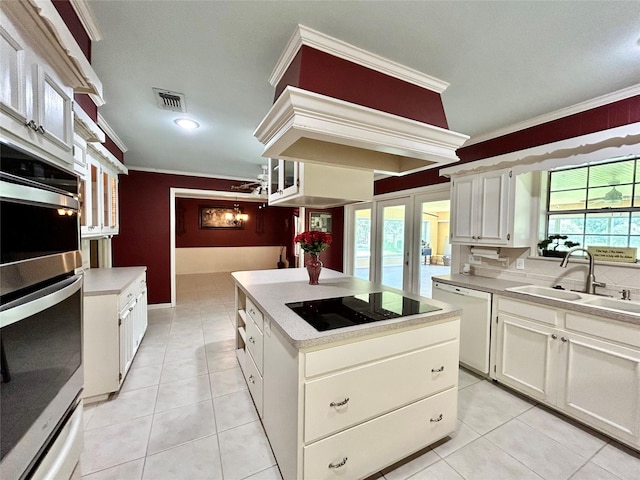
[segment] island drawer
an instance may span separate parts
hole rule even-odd
[[[387,414],[304,447],[303,452],[303,478],[318,480],[341,478],[363,478],[378,471],[398,459],[406,456],[446,436],[455,429],[457,409],[457,388],[451,388],[432,397],[419,401]]]
[[[260,418],[263,416],[263,378],[256,366],[251,356],[247,355],[245,358],[245,367],[243,371],[248,388]]]
[[[258,369],[258,371],[262,373],[263,369],[263,335],[254,322],[249,318],[246,325],[246,346]]]
[[[457,386],[458,372],[458,343],[455,339],[444,343],[360,366],[338,373],[305,382],[304,440],[306,444],[328,435],[433,394]]]
[[[248,298],[246,300],[246,310],[250,317],[253,319],[260,331],[263,331],[263,314],[259,308]]]
[[[390,357],[426,347],[458,339],[459,335],[459,320],[448,319],[447,323],[433,324],[426,324],[420,327],[401,331],[334,347],[312,351],[305,353],[305,377],[309,378]]]

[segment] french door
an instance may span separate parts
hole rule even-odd
[[[376,225],[375,232],[377,236],[374,251],[374,265],[378,267],[373,269],[373,280],[387,286],[412,292],[412,278],[413,266],[411,260],[411,251],[413,227],[412,217],[412,206],[409,197],[395,199],[376,202]]]

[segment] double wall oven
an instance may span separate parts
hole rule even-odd
[[[71,173],[47,163],[13,145],[0,142],[0,398],[0,478],[7,480],[34,478],[68,479],[78,461],[82,445],[82,426],[80,401],[83,382],[82,355],[82,294],[83,276],[74,272],[80,266],[78,206],[78,178]]]

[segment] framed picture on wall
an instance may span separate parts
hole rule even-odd
[[[238,218],[238,211],[228,207],[204,206],[199,206],[199,229],[243,229],[243,223],[242,218]]]
[[[332,233],[332,216],[330,213],[322,212],[309,212],[309,230],[315,230],[327,233]]]

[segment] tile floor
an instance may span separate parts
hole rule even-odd
[[[238,479],[265,480],[280,479],[278,468],[251,401],[234,353],[234,331],[231,323],[234,299],[233,284],[229,274],[184,275],[178,278],[178,306],[174,309],[153,309],[149,311],[149,328],[120,393],[109,400],[85,407],[85,446],[81,461],[82,480],[195,480]],[[635,480],[640,479],[640,456],[608,439],[566,420],[528,400],[464,370],[460,370],[458,428],[455,435],[372,477],[379,480],[471,479],[502,480],[518,479]]]

